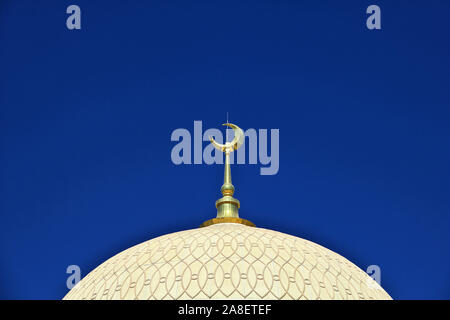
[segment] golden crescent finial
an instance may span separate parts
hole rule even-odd
[[[237,126],[233,124],[229,123],[225,123],[224,126],[227,126],[233,129],[234,133],[234,139],[230,142],[225,142],[225,144],[223,144],[217,143],[211,136],[210,139],[211,143],[219,150],[223,152],[228,153],[232,152],[233,150],[237,150],[243,144],[245,136],[243,130]]]
[[[233,196],[235,189],[232,183],[231,179],[230,156],[231,152],[238,149],[244,142],[245,136],[242,129],[235,125],[227,122],[225,125],[233,129],[234,133],[234,137],[232,141],[224,144],[217,143],[211,136],[210,140],[214,147],[225,153],[224,183],[221,188],[221,190],[223,197],[216,201],[217,217],[204,222],[201,226],[207,226],[218,223],[240,223],[249,226],[254,226],[254,224],[247,220],[240,218],[238,212],[241,203],[236,199]]]

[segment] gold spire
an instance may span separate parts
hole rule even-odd
[[[203,227],[218,223],[239,223],[250,226],[256,226],[251,222],[241,218],[239,218],[238,210],[240,207],[240,202],[233,197],[235,189],[232,183],[231,177],[230,158],[230,153],[239,148],[244,143],[244,132],[237,126],[228,122],[224,125],[233,129],[235,135],[233,140],[224,144],[218,144],[211,136],[210,139],[211,143],[219,150],[225,153],[224,182],[221,188],[222,197],[216,201],[217,217],[206,221],[199,226]]]

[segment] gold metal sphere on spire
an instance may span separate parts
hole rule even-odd
[[[244,142],[245,136],[242,129],[235,125],[228,122],[222,125],[232,128],[234,132],[234,138],[231,142],[227,142],[224,144],[218,144],[211,136],[210,139],[211,143],[219,150],[225,153],[224,183],[221,188],[222,197],[216,201],[217,217],[206,221],[199,226],[203,227],[219,223],[240,223],[249,226],[255,226],[253,223],[245,219],[240,218],[238,212],[241,203],[233,197],[235,189],[232,183],[230,163],[230,153],[242,146]]]

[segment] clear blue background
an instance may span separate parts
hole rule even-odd
[[[131,246],[163,234],[193,228],[216,214],[214,205],[223,178],[222,165],[174,165],[170,160],[172,130],[179,128],[193,129],[193,120],[202,120],[204,128],[218,127],[230,112],[230,120],[244,128],[280,128],[280,172],[274,176],[259,176],[260,165],[241,165],[232,167],[236,196],[242,203],[240,215],[263,227],[309,239],[345,256],[364,270],[371,264],[380,265],[382,285],[394,299],[450,299],[450,144],[450,80],[449,1],[210,1],[18,1],[0,1],[0,122],[1,142],[0,297],[11,299],[61,299],[66,293],[67,265],[79,264],[83,276],[111,256]],[[72,3],[82,7],[82,30],[70,32],[66,27],[66,7]],[[370,31],[366,28],[366,7],[372,3],[382,7],[382,30]]]

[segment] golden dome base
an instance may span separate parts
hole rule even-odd
[[[248,226],[255,227],[255,224],[245,219],[234,217],[225,217],[221,218],[214,218],[206,221],[201,224],[200,227],[204,227],[209,226],[214,224],[223,223],[237,223],[242,224]]]

